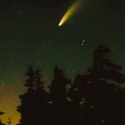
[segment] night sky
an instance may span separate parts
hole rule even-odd
[[[82,0],[82,4],[78,7],[68,20],[61,26],[58,26],[61,19],[65,13],[75,1],[71,0],[62,2],[61,0],[57,2],[53,0],[48,0],[47,4],[30,3],[26,4],[22,3],[7,3],[1,4],[0,9],[0,110],[6,113],[0,117],[5,125],[10,116],[12,120],[12,125],[14,125],[19,122],[20,116],[16,109],[20,102],[19,95],[24,93],[25,91],[23,84],[25,80],[25,74],[29,65],[32,64],[35,68],[39,67],[41,70],[43,76],[43,80],[49,85],[53,76],[53,71],[56,64],[62,69],[63,69],[66,76],[73,79],[78,73],[84,74],[86,70],[90,67],[93,59],[93,52],[95,48],[96,50],[98,44],[107,45],[111,48],[112,52],[109,56],[116,64],[120,64],[122,68],[121,72],[125,74],[125,58],[124,60],[125,52],[125,0]]]

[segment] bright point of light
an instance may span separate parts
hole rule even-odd
[[[59,23],[59,26],[61,26],[61,23]]]
[[[82,46],[85,41],[84,39],[82,42]]]

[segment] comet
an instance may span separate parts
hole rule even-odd
[[[63,25],[75,11],[76,11],[80,4],[82,0],[79,0],[77,1],[73,4],[72,5],[66,12],[59,23],[59,26]]]

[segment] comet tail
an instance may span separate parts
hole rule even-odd
[[[75,12],[76,8],[77,9],[81,2],[81,0],[77,1],[67,10],[67,11],[62,18],[59,24],[60,27],[64,22],[66,22],[73,12]]]

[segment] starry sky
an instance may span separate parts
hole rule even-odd
[[[39,67],[41,70],[43,76],[43,80],[49,85],[53,76],[53,69],[56,64],[63,69],[66,76],[73,79],[78,73],[84,74],[86,70],[90,67],[93,59],[93,52],[96,48],[98,44],[108,45],[111,48],[112,52],[109,56],[116,64],[120,64],[122,68],[121,72],[125,74],[125,48],[124,50],[125,42],[125,0],[82,0],[81,4],[71,16],[63,25],[59,27],[58,25],[61,19],[65,13],[75,1],[73,0],[58,0],[58,2],[55,0],[47,0],[43,2],[39,3],[40,0],[36,0],[35,4],[32,0],[29,2],[28,0],[27,4],[23,2],[3,2],[0,6],[0,110],[6,113],[0,117],[5,124],[10,116],[12,120],[12,125],[14,125],[19,122],[20,114],[16,111],[16,107],[20,104],[19,95],[24,93],[26,90],[23,85],[25,79],[25,74],[29,65],[32,64],[35,68]]]

